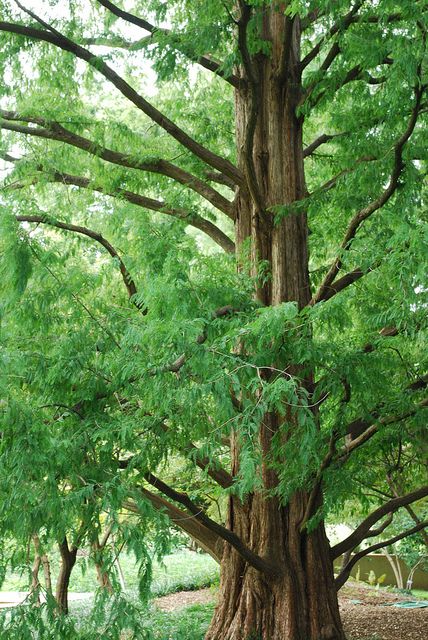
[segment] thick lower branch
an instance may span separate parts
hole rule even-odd
[[[275,565],[256,554],[246,547],[240,537],[235,534],[234,532],[219,524],[207,516],[203,510],[189,499],[187,494],[177,492],[151,473],[145,475],[146,481],[171,499],[178,502],[187,508],[190,513],[206,527],[232,546],[252,567],[265,574],[270,575],[278,575],[282,572],[282,568]]]
[[[221,538],[212,531],[207,528],[200,522],[186,512],[180,509],[160,496],[151,492],[144,488],[140,488],[143,497],[149,501],[156,510],[167,515],[173,524],[186,533],[197,542],[199,546],[212,556],[216,562],[220,563],[223,551],[223,546]],[[139,513],[138,505],[132,500],[125,500],[123,504],[124,508],[134,513]]]

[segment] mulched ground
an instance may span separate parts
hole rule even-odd
[[[207,588],[195,591],[185,591],[174,593],[154,599],[155,606],[165,612],[171,612],[195,604],[207,604],[215,602],[215,596],[212,590]]]
[[[402,602],[413,598],[391,593],[384,590],[377,590],[354,583],[348,583],[340,592],[339,598],[340,610],[345,630],[350,640],[428,640],[428,608],[422,609],[404,609],[383,605],[393,602]],[[215,596],[210,589],[204,589],[197,591],[185,591],[155,599],[156,606],[163,611],[170,612],[194,604],[204,604],[214,602]],[[352,600],[360,600],[358,604]]]
[[[428,608],[422,609],[403,609],[390,606],[381,606],[393,602],[402,602],[413,598],[380,590],[372,589],[352,583],[347,585],[340,591],[339,598],[340,610],[345,630],[351,640],[360,640],[374,637],[380,640],[428,640]],[[360,604],[355,604],[351,600],[361,600]]]

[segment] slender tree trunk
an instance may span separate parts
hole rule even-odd
[[[122,591],[126,591],[126,583],[125,578],[122,567],[119,557],[120,553],[117,553],[114,561],[118,574],[119,580],[121,587]]]
[[[401,569],[398,558],[397,559],[396,555],[394,559],[385,547],[384,553],[388,560],[393,571],[395,577],[396,583],[398,589],[403,589],[404,587],[403,579]]]
[[[52,583],[51,576],[50,565],[48,557],[46,553],[40,554],[40,541],[37,534],[33,536],[33,540],[36,553],[40,558],[43,568],[44,580],[45,584],[46,592],[50,594],[52,593]]]
[[[109,594],[113,594],[113,588],[108,574],[103,568],[102,564],[98,563],[95,563],[97,575],[97,579],[98,583],[101,588],[106,590]]]
[[[97,575],[97,580],[100,588],[105,589],[109,594],[113,594],[113,588],[110,579],[109,575],[104,566],[103,557],[103,550],[105,549],[105,545],[100,544],[99,540],[96,540],[92,545],[92,549]]]
[[[43,567],[44,577],[45,586],[47,593],[52,594],[52,584],[50,566],[49,560],[47,554],[43,554],[41,557]]]
[[[300,28],[297,17],[293,22],[280,11],[270,8],[265,11],[263,21],[264,38],[271,41],[272,55],[252,57],[253,69],[245,69],[246,82],[236,94],[237,146],[241,168],[247,177],[248,191],[241,190],[236,197],[236,244],[241,253],[250,242],[253,273],[257,270],[256,262],[263,260],[269,265],[270,277],[258,285],[257,296],[265,306],[294,300],[301,309],[310,299],[308,268],[308,234],[307,217],[304,211],[289,211],[278,222],[271,209],[276,205],[287,205],[303,198],[306,193],[303,159],[302,122],[295,113],[301,94],[299,55]],[[264,490],[246,497],[244,504],[234,495],[229,498],[228,526],[241,537],[248,547],[280,569],[279,576],[266,575],[249,566],[236,551],[226,544],[221,564],[220,601],[205,640],[344,640],[339,613],[329,544],[322,523],[309,534],[300,526],[304,520],[309,496],[302,492],[296,492],[285,506],[267,493],[277,486],[278,479],[269,462],[274,450],[272,442],[285,422],[292,431],[294,419],[284,405],[284,412],[265,416],[259,428],[260,447],[264,455],[262,471]],[[239,438],[232,435],[232,474],[239,470]],[[294,362],[281,363],[271,362],[273,366],[298,374],[299,369]],[[317,509],[322,503],[321,493],[314,502]],[[312,374],[307,374],[306,386],[311,384]]]
[[[70,578],[72,570],[75,564],[78,550],[74,545],[70,549],[66,538],[59,544],[59,548],[61,556],[61,565],[56,587],[56,599],[59,612],[64,614],[68,614],[68,591]]]
[[[39,572],[41,564],[41,557],[36,549],[31,573],[32,579],[30,592],[32,596],[34,596],[36,603],[40,604],[40,589]]]

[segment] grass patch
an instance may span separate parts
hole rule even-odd
[[[194,590],[219,583],[219,568],[216,562],[207,554],[194,552],[189,550],[183,549],[165,557],[161,563],[154,562],[153,571],[153,578],[151,590],[153,596],[159,596],[183,590]],[[70,586],[70,592],[92,592],[98,587],[95,568],[84,558],[79,556],[71,577]],[[135,558],[132,554],[121,554],[120,560],[127,591],[133,592],[138,590],[138,569]],[[12,573],[8,572],[1,588],[2,591],[24,591],[28,589],[29,574],[26,570],[22,575],[18,572]],[[56,553],[50,558],[53,581],[59,573],[59,558]]]
[[[219,566],[209,555],[187,551],[181,551],[165,557],[162,564],[155,563],[153,569],[153,579],[151,591],[154,596],[160,596],[179,591],[188,590],[196,590],[202,588],[211,586],[219,583]]]
[[[168,613],[151,610],[148,614],[146,623],[153,635],[153,640],[203,640],[207,630],[213,614],[214,608],[214,604],[207,604],[203,605],[193,605],[179,611]]]
[[[428,591],[426,590],[413,589],[410,591],[410,595],[416,599],[419,599],[428,601]]]

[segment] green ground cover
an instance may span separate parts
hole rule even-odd
[[[183,549],[165,557],[162,563],[154,562],[153,573],[152,595],[156,597],[184,590],[193,590],[218,584],[219,574],[218,566],[210,556]],[[145,631],[144,640],[203,640],[213,613],[214,604],[195,604],[173,612],[164,612],[151,605],[141,610],[141,623]],[[80,636],[63,636],[75,640],[85,640],[90,637],[86,631],[93,607],[94,601],[92,597],[79,601],[71,601],[70,606],[70,618],[78,625]],[[85,568],[84,558],[80,558],[73,575],[72,588],[73,592],[92,591],[96,585],[95,571],[91,566]],[[121,564],[125,578],[129,600],[139,606],[139,602],[137,585],[138,581],[134,558],[130,555],[122,555]],[[8,574],[2,590],[14,590],[16,584],[25,589],[25,577],[17,574]],[[411,592],[414,598],[428,600],[428,591],[415,590]],[[46,640],[42,634],[39,640]],[[353,588],[348,585],[347,590]]]
[[[159,596],[183,590],[193,590],[209,586],[219,581],[219,568],[216,562],[209,555],[182,549],[164,557],[162,563],[155,561],[153,565],[153,578],[151,591],[154,596]],[[97,584],[95,568],[89,564],[84,557],[79,557],[71,577],[70,592],[92,592],[97,588]],[[126,590],[133,591],[138,589],[138,569],[133,555],[121,554],[120,561],[125,580]],[[28,587],[28,571],[8,573],[1,587],[1,591],[26,591]],[[51,561],[51,567],[54,580],[59,570],[59,559],[56,554],[52,554]]]

